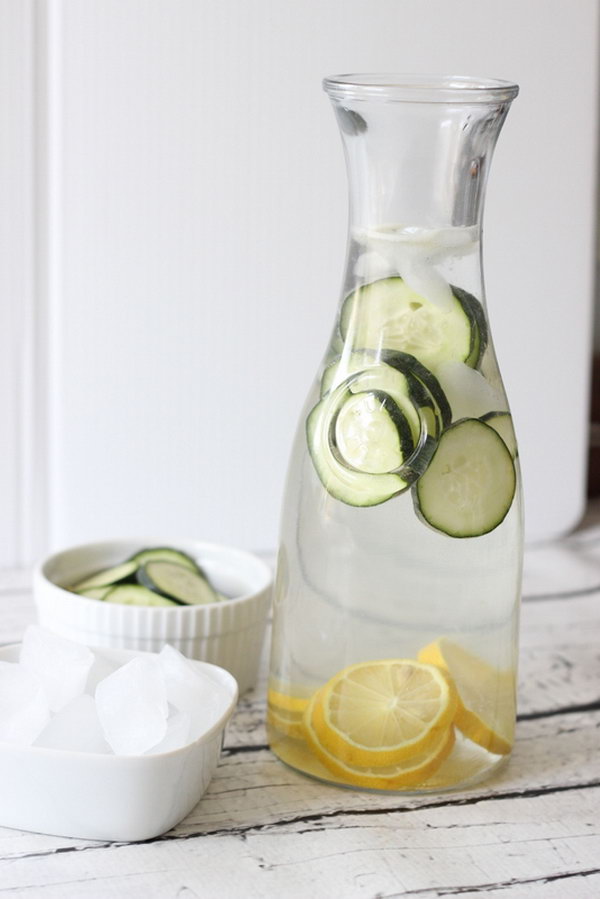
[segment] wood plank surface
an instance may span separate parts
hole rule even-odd
[[[521,635],[519,714],[515,749],[508,765],[485,783],[461,792],[407,796],[370,794],[336,788],[308,779],[283,765],[267,750],[264,720],[266,654],[257,690],[242,698],[227,733],[220,765],[202,801],[178,827],[158,839],[136,844],[110,844],[48,836],[0,828],[0,897],[55,899],[162,899],[290,897],[384,899],[399,896],[511,897],[518,899],[596,899],[600,894],[600,528],[595,517],[586,527],[562,542],[528,550],[526,557]],[[6,573],[0,580],[0,642],[16,641],[35,615],[26,573]]]

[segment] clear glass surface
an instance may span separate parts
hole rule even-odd
[[[490,332],[481,266],[481,225],[486,181],[493,148],[517,88],[511,83],[459,76],[335,76],[324,81],[340,127],[348,173],[350,201],[348,248],[342,289],[330,342],[301,416],[290,462],[283,508],[275,593],[268,717],[269,745],[283,761],[312,776],[340,785],[379,790],[435,790],[459,787],[480,779],[508,757],[514,736],[518,616],[522,552],[522,510],[517,445]]]

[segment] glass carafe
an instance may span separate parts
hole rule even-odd
[[[489,329],[481,264],[481,225],[486,179],[496,139],[518,87],[507,82],[458,77],[369,75],[330,77],[323,82],[339,123],[347,164],[350,199],[348,248],[344,280],[331,339],[301,417],[291,458],[284,501],[274,598],[274,618],[267,721],[271,749],[288,765],[324,781],[362,789],[423,791],[453,788],[478,781],[508,758],[514,738],[518,616],[522,557],[522,515],[516,439]]]

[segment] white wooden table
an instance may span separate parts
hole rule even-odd
[[[161,838],[138,844],[109,844],[47,836],[0,828],[0,898],[45,899],[192,899],[196,897],[250,899],[261,897],[325,899],[390,899],[397,896],[442,897],[539,897],[543,899],[597,899],[600,895],[600,515],[597,509],[577,533],[559,543],[527,551],[522,622],[519,720],[516,747],[508,767],[489,782],[465,792],[426,796],[372,795],[328,787],[289,770],[268,752],[264,727],[264,682],[242,700],[229,728],[221,763],[205,797],[184,822]],[[0,581],[0,642],[15,642],[34,615],[27,576],[6,573]]]

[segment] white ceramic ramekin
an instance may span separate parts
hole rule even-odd
[[[269,567],[258,557],[238,549],[192,539],[157,538],[123,539],[93,543],[69,548],[50,556],[39,565],[34,573],[34,596],[40,625],[67,638],[92,646],[157,652],[167,642],[187,656],[223,667],[237,679],[240,695],[255,685],[265,633],[270,601],[272,577]],[[95,572],[119,563],[145,547],[171,546],[186,552],[198,561],[217,590],[233,598],[210,605],[166,607],[140,607],[108,603],[74,594],[66,588]]]
[[[58,750],[32,746],[21,747],[0,741],[0,826],[77,838],[116,841],[137,841],[153,838],[172,828],[188,814],[204,794],[217,766],[225,727],[235,708],[238,694],[236,683],[229,673],[215,666],[194,662],[202,673],[226,689],[231,701],[219,720],[204,734],[193,742],[176,750],[153,755],[119,756]],[[103,655],[123,665],[140,653],[123,650],[103,650]],[[20,644],[0,648],[0,660],[14,662],[18,660]]]

